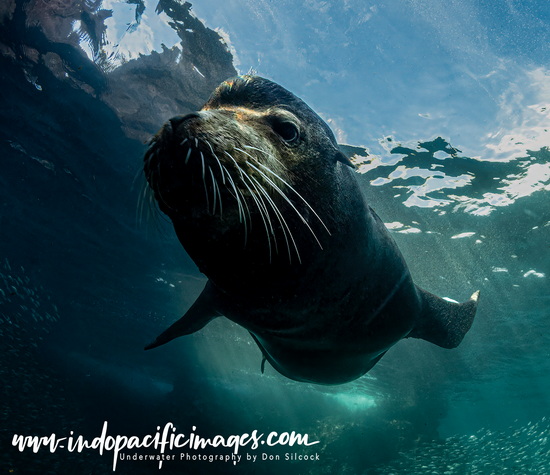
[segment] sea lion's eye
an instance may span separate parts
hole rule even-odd
[[[273,118],[270,122],[271,126],[275,133],[281,137],[285,142],[291,145],[296,144],[300,138],[300,134],[298,129],[296,125],[291,122],[286,120],[282,120],[278,118]]]

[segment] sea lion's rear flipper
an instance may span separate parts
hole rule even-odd
[[[215,309],[216,293],[211,283],[208,281],[202,292],[194,303],[184,315],[156,338],[153,342],[146,346],[144,349],[147,350],[160,346],[178,337],[191,334],[201,329],[212,320],[221,314]]]
[[[444,348],[454,348],[458,346],[472,325],[476,311],[479,291],[474,292],[470,299],[462,303],[457,303],[443,299],[432,294],[417,287],[417,290],[421,298],[422,306],[421,316],[418,323],[409,335],[411,337],[423,339]]]

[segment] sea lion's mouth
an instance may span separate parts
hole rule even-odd
[[[181,117],[171,118],[152,139],[144,158],[144,170],[146,178],[162,211],[172,218],[193,209],[199,210],[212,215],[222,212],[222,193],[226,192],[220,187],[220,183],[225,184],[228,172],[216,154],[211,144],[203,133],[197,133],[193,123],[200,119],[198,112]],[[198,206],[200,200],[197,195],[203,195],[204,206]]]

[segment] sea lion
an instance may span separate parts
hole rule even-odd
[[[340,384],[363,376],[398,340],[408,337],[422,338],[444,348],[456,348],[472,324],[477,307],[478,291],[466,303],[453,303],[426,292],[413,283],[407,265],[385,225],[365,201],[354,175],[353,165],[341,151],[328,125],[303,101],[279,85],[261,77],[241,76],[222,82],[199,112],[171,118],[151,141],[144,159],[144,173],[162,212],[170,218],[181,243],[208,280],[204,290],[185,315],[145,348],[154,348],[180,336],[197,332],[213,319],[223,315],[247,329],[267,360],[277,371],[291,379],[322,384]]]

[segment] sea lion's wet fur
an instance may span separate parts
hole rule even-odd
[[[470,327],[476,311],[477,293],[464,304],[449,303],[415,286],[402,255],[381,220],[366,203],[358,187],[351,164],[341,152],[329,127],[303,101],[272,81],[244,75],[222,83],[199,113],[171,119],[153,140],[145,158],[145,174],[162,211],[170,217],[181,243],[209,280],[202,294],[188,312],[147,347],[159,346],[179,336],[195,332],[216,316],[225,316],[248,329],[267,360],[275,369],[292,379],[333,385],[352,380],[367,372],[393,344],[405,337],[422,338],[449,349],[458,345]]]

